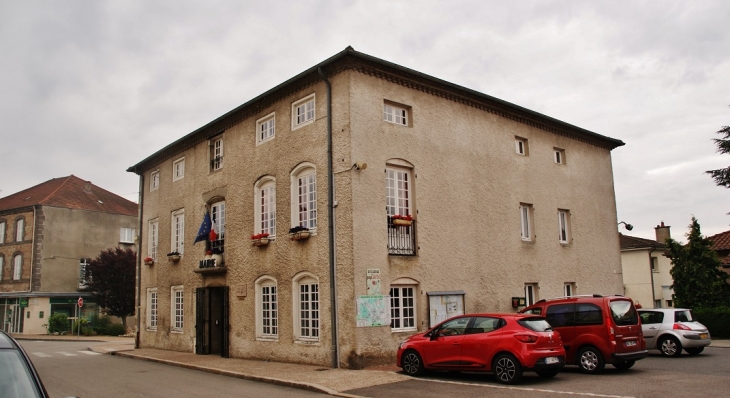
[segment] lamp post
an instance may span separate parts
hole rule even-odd
[[[619,227],[621,224],[624,224],[625,229],[629,231],[631,231],[633,229],[633,225],[630,224],[623,221],[622,221],[618,223]]]

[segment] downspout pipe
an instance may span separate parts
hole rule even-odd
[[[138,215],[137,251],[136,262],[136,304],[135,308],[136,320],[135,346],[136,350],[140,348],[141,322],[141,254],[143,223],[142,219],[143,209],[144,187],[144,176],[139,173]]]
[[[334,216],[334,181],[332,139],[332,127],[331,84],[320,67],[318,67],[318,73],[326,85],[327,91],[327,145],[328,179],[328,229],[329,251],[329,273],[330,295],[332,341],[331,364],[331,368],[339,368],[339,346],[337,332],[337,315],[336,296],[337,292],[336,285],[335,249]]]
[[[652,253],[656,251],[656,247],[652,247],[652,250],[649,251],[649,265],[650,275],[652,294],[652,308],[656,308],[656,300],[654,282],[654,271],[652,268]]]

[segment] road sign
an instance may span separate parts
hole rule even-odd
[[[79,297],[78,302],[78,306],[80,309],[83,305],[83,298]]]

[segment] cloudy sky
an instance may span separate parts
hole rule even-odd
[[[707,236],[730,229],[730,190],[716,186],[703,171],[730,166],[730,155],[716,154],[716,131],[730,123],[730,1],[712,1],[450,1],[435,0],[266,1],[22,1],[0,0],[0,160],[0,198],[51,179],[73,174],[136,202],[138,177],[124,170],[171,142],[302,71],[351,46],[361,52],[488,94],[627,143],[612,152],[619,221],[634,224],[633,236],[654,238],[653,227],[663,221],[672,227],[673,238],[682,239],[694,214]]]

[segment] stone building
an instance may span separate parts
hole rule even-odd
[[[77,300],[81,297],[86,301],[81,309],[81,316],[88,317],[97,312],[95,303],[87,291],[82,277],[85,265],[102,251],[116,246],[133,248],[138,215],[137,204],[72,175],[67,177],[56,178],[0,199],[0,310],[3,314],[2,329],[10,333],[45,334],[48,315],[59,312],[71,317],[77,314]]]
[[[623,293],[611,155],[610,151],[623,143],[481,93],[424,74],[353,50],[349,48],[305,71],[170,144],[127,169],[141,176],[140,258],[151,257],[141,268],[139,346],[209,354],[358,368],[372,364],[393,363],[399,340],[461,312],[513,311],[536,300],[566,294]]]

